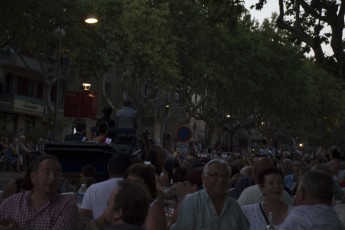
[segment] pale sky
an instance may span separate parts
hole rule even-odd
[[[273,11],[274,12],[278,12],[279,10],[279,4],[278,0],[267,0],[267,2],[264,6],[262,10],[260,11],[254,9],[250,9],[250,6],[258,2],[258,0],[244,0],[245,2],[245,6],[250,12],[250,14],[260,22],[261,22],[266,18],[270,18]],[[334,53],[333,52],[329,45],[322,44],[323,49],[324,47],[324,51],[327,55],[331,55]],[[307,55],[313,55],[312,50],[311,53]]]
[[[270,18],[273,11],[274,12],[278,12],[279,10],[279,5],[278,0],[268,0],[267,3],[267,5],[266,3],[261,11],[259,11],[254,9],[250,9],[251,4],[252,5],[258,2],[257,0],[245,0],[245,7],[249,10],[250,10],[250,14],[255,18],[261,22],[266,18]]]

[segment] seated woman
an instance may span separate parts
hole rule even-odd
[[[156,180],[155,175],[156,169],[153,165],[149,164],[145,164],[139,163],[140,164],[135,164],[129,167],[125,175],[125,180],[128,181],[137,181],[135,180],[143,181],[147,186],[151,196],[151,204],[150,209],[145,221],[144,228],[146,230],[166,230],[167,226],[164,208],[164,204],[163,195],[158,193],[156,187]]]
[[[129,167],[125,175],[125,182],[136,182],[144,184],[147,188],[150,195],[150,208],[143,227],[146,230],[166,230],[167,228],[166,220],[162,196],[157,196],[155,173],[156,170],[154,166],[147,164],[141,163],[137,163]],[[106,227],[107,213],[105,212],[95,221],[98,227],[102,228]]]
[[[81,184],[85,184],[87,189],[91,184],[97,183],[96,182],[96,170],[94,166],[90,164],[85,164],[87,165],[84,165],[81,171],[80,185],[77,187],[76,192],[79,189]]]
[[[285,220],[289,212],[293,210],[294,206],[284,203],[281,199],[281,195],[284,189],[284,179],[282,171],[276,167],[271,167],[259,173],[258,178],[258,184],[261,191],[264,195],[264,200],[260,203],[253,204],[242,206],[242,210],[246,216],[249,223],[249,229],[252,230],[261,229],[265,229],[267,225],[272,224],[277,227]],[[269,218],[270,212],[272,217],[271,223],[269,223]]]

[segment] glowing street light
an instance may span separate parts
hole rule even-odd
[[[86,22],[84,23],[90,24],[94,24],[98,22],[97,16],[96,18],[94,15],[89,15],[84,21]]]

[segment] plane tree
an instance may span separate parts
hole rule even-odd
[[[344,50],[345,48],[343,39],[345,10],[345,1],[335,0],[326,1],[318,0],[296,0],[279,0],[279,8],[278,17],[276,21],[278,27],[289,32],[290,36],[298,46],[302,47],[302,52],[306,52],[313,51],[316,62],[327,70],[343,79],[345,78],[345,59]],[[261,10],[267,2],[267,0],[260,0],[254,5],[257,10]],[[324,45],[329,45],[334,53],[332,54],[326,54]]]

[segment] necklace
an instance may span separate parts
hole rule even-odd
[[[273,205],[267,205],[264,200],[263,202],[261,202],[262,211],[267,223],[268,223],[268,220],[269,212],[272,212],[272,222],[274,225],[278,225],[282,223],[286,216],[287,212],[287,208],[285,203],[281,202],[277,203],[273,203]]]

